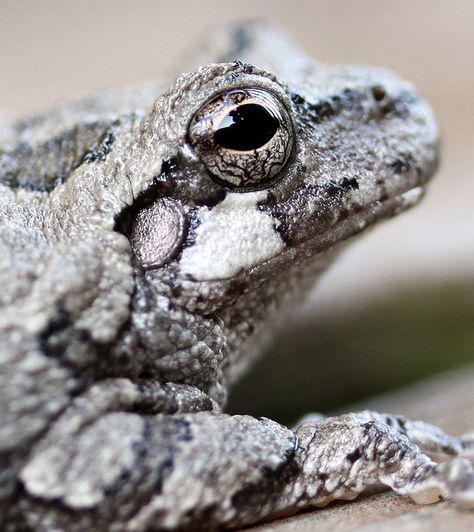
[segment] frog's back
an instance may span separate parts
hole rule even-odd
[[[65,181],[70,174],[83,163],[90,164],[104,159],[121,129],[128,129],[141,119],[159,92],[159,85],[150,83],[137,87],[128,87],[105,92],[101,94],[56,106],[47,112],[5,124],[0,135],[0,183],[15,189],[19,188],[42,192],[50,192],[59,184]]]

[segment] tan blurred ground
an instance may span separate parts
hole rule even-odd
[[[127,1],[123,0],[39,1],[0,0],[0,112],[14,115],[30,113],[64,100],[102,88],[158,77],[173,68],[175,58],[193,46],[195,39],[209,28],[241,17],[258,17],[272,21],[281,27],[313,55],[326,62],[358,62],[390,67],[419,86],[435,107],[444,131],[444,152],[442,169],[425,203],[413,212],[374,231],[349,251],[323,282],[318,297],[320,311],[366,299],[377,299],[400,287],[474,273],[474,191],[471,153],[474,139],[474,68],[473,49],[474,1],[419,0],[394,2],[370,0],[346,1],[250,1],[228,2],[216,1]]]

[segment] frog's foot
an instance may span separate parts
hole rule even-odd
[[[454,499],[460,506],[474,508],[474,473],[471,463],[462,456],[471,453],[472,439],[457,439],[443,433],[440,429],[422,422],[412,421],[402,417],[366,411],[360,413],[328,418],[313,425],[304,422],[296,431],[301,445],[306,451],[302,477],[295,484],[300,506],[323,506],[336,499],[352,499],[370,485],[379,482],[388,486],[401,495],[409,495],[416,503],[429,504],[438,501],[441,497]],[[444,458],[451,457],[450,461],[436,463],[424,452]]]
[[[438,427],[422,421],[415,421],[402,416],[387,414],[381,414],[370,411],[365,411],[358,414],[361,416],[366,416],[367,420],[374,420],[385,424],[403,434],[413,443],[419,447],[421,451],[437,462],[445,461],[455,457],[463,457],[474,460],[474,434],[469,434],[459,438],[451,436],[445,433]]]

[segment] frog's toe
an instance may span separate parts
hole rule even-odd
[[[456,505],[464,509],[474,509],[474,471],[470,462],[463,458],[457,458],[450,461],[438,464],[423,478],[418,479],[406,486],[395,490],[402,494],[408,495],[411,498],[418,504],[431,504],[440,500],[441,498],[452,499]]]

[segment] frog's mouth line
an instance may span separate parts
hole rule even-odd
[[[383,200],[378,200],[363,210],[336,221],[334,225],[322,234],[318,234],[287,248],[280,253],[271,257],[233,277],[216,278],[198,282],[212,286],[230,282],[259,283],[272,277],[275,272],[285,269],[285,265],[298,263],[324,253],[384,219],[392,217],[410,208],[418,203],[424,195],[426,183],[411,188],[406,191]]]
[[[361,212],[355,213],[338,222],[323,235],[317,235],[307,241],[304,245],[309,244],[313,253],[319,253],[340,242],[363,231],[363,230],[381,220],[392,217],[416,205],[422,199],[425,189],[424,185],[417,185],[397,195],[388,198],[384,200],[378,200],[370,205]]]
[[[275,261],[288,262],[311,257],[322,253],[358,234],[380,221],[394,216],[418,204],[423,197],[426,189],[426,183],[411,188],[406,191],[383,200],[378,200],[362,211],[353,214],[337,222],[323,234],[315,235],[280,254],[254,267],[248,274],[261,276],[273,270]]]

